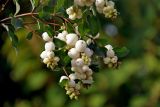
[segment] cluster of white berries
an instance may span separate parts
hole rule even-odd
[[[40,56],[42,59],[44,64],[46,64],[48,68],[51,68],[53,70],[54,69],[57,64],[58,66],[58,61],[60,60],[59,57],[56,57],[53,51],[55,50],[55,44],[51,41],[53,41],[53,38],[49,37],[48,33],[46,32],[45,31],[42,35],[43,40],[46,42],[45,45],[45,51],[43,51],[40,55]]]
[[[91,63],[91,56],[93,55],[93,51],[87,47],[87,45],[85,41],[83,40],[78,40],[78,35],[75,33],[69,33],[65,30],[61,32],[63,33],[59,33],[57,37],[55,37],[65,42],[69,48],[68,55],[71,59],[72,57],[71,64],[71,70],[75,73],[70,74],[69,77],[65,76],[62,76],[60,80],[60,82],[64,79],[69,79],[68,84],[66,84],[65,89],[67,90],[67,94],[71,97],[69,98],[73,98],[77,99],[79,94],[79,91],[82,85],[86,85],[91,85],[93,83],[93,79],[92,77],[93,71],[89,67]],[[81,86],[80,83],[76,83],[75,80],[81,81]]]
[[[75,20],[77,17],[78,19],[82,18],[82,11],[80,7],[79,9],[79,5],[81,7],[85,6],[89,6],[88,7],[93,5],[95,2],[96,9],[99,13],[103,13],[104,14],[106,18],[116,18],[118,14],[117,10],[115,9],[115,5],[113,1],[103,0],[74,0],[74,6],[69,7],[66,11],[69,16],[69,17],[71,20]]]
[[[92,72],[93,74],[92,69],[89,68],[89,66],[91,63],[91,57],[93,53],[93,51],[87,47],[87,45],[85,41],[83,40],[78,40],[75,45],[75,47],[71,48],[68,53],[69,57],[73,58],[72,59],[71,64],[72,67],[71,70],[74,71],[77,78],[77,79],[81,80],[83,84],[89,84],[89,85],[93,83]]]
[[[81,84],[75,82],[76,78],[76,75],[74,74],[70,74],[69,77],[65,76],[61,76],[60,81],[59,80],[60,84],[63,80],[68,80],[66,84],[65,85],[66,94],[69,95],[69,96],[72,100],[74,97],[74,99],[78,99],[78,97],[80,94],[80,92],[79,92],[81,88]]]
[[[74,33],[68,33],[65,29],[64,32],[63,30],[61,34],[60,32],[57,37],[55,38],[57,38],[65,42],[66,42],[67,46],[70,48],[74,47],[76,43],[78,40],[78,35]]]
[[[112,46],[110,45],[106,45],[105,48],[107,49],[106,56],[103,60],[104,60],[104,63],[108,65],[108,67],[112,68],[110,67],[116,67],[117,66],[118,58],[115,54],[115,53]]]
[[[92,6],[95,0],[74,0],[74,3],[79,6]]]
[[[115,5],[113,1],[103,0],[96,0],[95,4],[96,6],[96,8],[99,13],[103,13],[104,14],[106,18],[116,18],[118,14],[117,10],[115,9]]]

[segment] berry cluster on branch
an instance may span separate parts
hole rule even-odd
[[[115,3],[113,1],[103,0],[77,0],[71,1],[71,5],[65,7],[65,2],[68,2],[68,0],[57,0],[57,4],[59,7],[55,5],[56,10],[57,8],[61,11],[55,11],[54,13],[47,11],[45,14],[44,10],[48,10],[49,7],[46,9],[45,5],[42,9],[42,13],[38,11],[37,7],[42,5],[40,4],[35,7],[33,6],[32,12],[17,15],[18,12],[16,12],[15,16],[7,18],[0,20],[1,25],[6,29],[12,40],[14,47],[16,47],[18,41],[14,32],[20,27],[20,23],[22,22],[21,17],[30,17],[36,21],[29,24],[37,24],[37,29],[31,29],[33,28],[28,26],[24,28],[31,30],[27,37],[31,37],[32,34],[37,31],[40,31],[43,39],[45,43],[44,50],[40,55],[40,57],[45,65],[53,71],[58,68],[60,71],[64,71],[59,81],[60,85],[64,87],[68,96],[72,99],[77,99],[80,94],[80,90],[83,88],[87,88],[91,86],[94,82],[93,74],[99,69],[99,65],[104,65],[109,68],[117,68],[119,64],[120,57],[124,57],[127,53],[127,48],[122,48],[121,50],[113,48],[110,44],[107,43],[100,46],[100,42],[101,34],[100,29],[101,31],[101,24],[98,15],[104,15],[106,18],[113,19],[117,18],[118,13],[115,7]],[[6,25],[9,23],[4,23],[11,20],[11,25]],[[29,23],[23,23],[24,25]]]

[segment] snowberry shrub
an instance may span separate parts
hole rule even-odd
[[[20,4],[15,0],[14,0],[16,5],[16,11],[14,15],[10,17],[1,20],[0,22],[2,26],[6,29],[12,41],[13,47],[17,48],[18,39],[15,32],[18,29],[23,27],[29,31],[28,36],[27,34],[27,39],[31,39],[33,34],[37,33],[41,36],[44,41],[44,50],[40,55],[40,59],[41,57],[43,63],[50,69],[54,71],[59,68],[59,74],[66,74],[61,76],[59,82],[61,86],[65,88],[66,92],[71,99],[77,99],[80,94],[80,90],[83,88],[87,88],[91,86],[94,82],[93,74],[98,70],[101,64],[109,68],[118,68],[120,61],[123,57],[127,55],[128,51],[125,47],[119,48],[113,48],[113,45],[108,44],[107,40],[102,40],[107,43],[102,47],[101,40],[101,25],[99,17],[100,16],[113,20],[117,18],[118,13],[115,7],[115,3],[113,1],[105,0],[57,0],[53,10],[48,1],[48,5],[44,4],[40,2],[34,2],[37,0],[30,0],[32,7],[32,11],[28,13],[18,14],[20,10]],[[23,17],[29,17],[33,18],[32,24],[37,27],[28,27],[26,21]],[[11,20],[11,25],[5,23]],[[103,63],[99,63],[101,59]]]

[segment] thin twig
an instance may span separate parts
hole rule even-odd
[[[38,13],[29,13],[31,12],[27,13],[21,14],[14,16],[15,18],[27,16],[38,15]],[[5,18],[1,20],[0,19],[0,23],[7,21],[12,19],[12,17],[9,17]]]
[[[55,23],[47,22],[38,18],[33,15],[32,16],[33,18],[43,23],[49,25],[47,24],[55,26],[60,26],[60,25]]]
[[[63,70],[67,77],[69,77],[69,76],[64,66],[63,69]]]

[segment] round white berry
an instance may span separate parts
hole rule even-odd
[[[79,57],[80,55],[80,54],[75,48],[71,48],[68,52],[69,57],[70,57],[74,59]]]
[[[109,44],[104,47],[109,50],[113,50],[113,47]]]
[[[111,62],[113,63],[117,63],[118,59],[117,55],[116,57],[115,55],[112,59],[111,57]]]
[[[74,4],[81,6],[84,6],[84,2],[81,0],[74,0]]]
[[[79,58],[76,60],[76,65],[79,66],[83,66],[84,64],[84,63],[83,59]]]
[[[66,36],[68,33],[65,29],[62,33],[62,34]]]
[[[109,57],[107,57],[103,59],[104,63],[107,64],[111,62],[111,58]]]
[[[69,75],[69,78],[72,80],[78,79],[77,78],[76,74],[73,73]]]
[[[54,55],[55,55],[53,51],[48,51],[47,54],[48,57],[54,57]]]
[[[112,1],[106,1],[106,6],[110,6],[114,7],[115,3]]]
[[[54,43],[50,41],[50,42],[45,43],[45,50],[50,51],[56,50],[55,49],[55,44]]]
[[[96,8],[98,12],[99,13],[103,13],[103,8],[99,7],[96,7]]]
[[[87,44],[86,46],[86,42],[83,40],[78,40],[75,45],[76,50],[79,52],[84,52],[84,49],[85,51]]]
[[[76,34],[72,33],[71,33],[67,35],[66,36],[66,43],[70,46],[74,46],[75,44],[78,40],[78,36]]]
[[[105,4],[105,1],[103,0],[96,0],[95,5],[100,8],[103,8]]]
[[[55,37],[63,41],[66,41],[66,35],[65,35],[61,33],[59,33],[57,37]]]
[[[43,51],[40,55],[41,58],[43,59],[47,57],[47,51]]]
[[[51,36],[50,38],[47,32],[44,32],[42,35],[43,40],[46,41],[52,41],[52,40]]]
[[[75,81],[74,80],[70,80],[68,83],[69,86],[71,87],[75,87],[76,85]]]
[[[90,68],[86,65],[85,64],[82,68],[83,71],[85,72],[89,70]]]
[[[91,49],[87,48],[86,47],[85,51],[84,51],[87,56],[90,57],[93,55],[93,51]]]
[[[86,72],[88,76],[91,76],[93,73],[94,72],[90,69]]]
[[[114,51],[110,49],[110,50],[107,51],[107,57],[114,57],[115,53]]]

